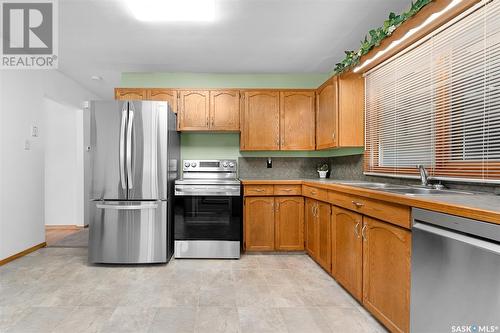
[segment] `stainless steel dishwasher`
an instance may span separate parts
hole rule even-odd
[[[500,320],[500,225],[414,208],[412,212],[413,219],[412,232],[411,319],[411,333],[454,332],[499,332]]]

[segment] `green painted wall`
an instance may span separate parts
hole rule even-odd
[[[235,133],[181,133],[181,159],[202,159],[221,158],[236,159],[239,157],[325,157],[354,155],[363,153],[363,148],[348,148],[314,151],[264,151],[240,152],[239,147],[239,134]]]
[[[226,74],[162,73],[122,73],[120,86],[125,87],[204,88],[316,88],[332,75],[330,73],[318,74]],[[318,151],[271,151],[239,152],[239,133],[200,133],[186,132],[181,134],[181,159],[237,158],[241,156],[250,157],[324,157],[354,155],[363,153],[363,148],[347,148]]]

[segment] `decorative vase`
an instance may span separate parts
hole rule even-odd
[[[318,171],[320,179],[321,178],[326,178],[328,171]]]

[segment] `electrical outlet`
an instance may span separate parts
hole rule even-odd
[[[25,140],[24,146],[24,150],[30,150],[31,148],[31,144],[29,140]]]
[[[267,168],[272,168],[272,160],[273,159],[269,158],[267,160]]]
[[[36,125],[32,125],[31,128],[31,136],[33,137],[37,137],[39,136],[38,127]]]

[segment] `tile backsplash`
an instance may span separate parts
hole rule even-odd
[[[272,157],[272,168],[267,168],[266,166],[267,158],[259,157],[238,157],[239,167],[239,178],[252,178],[287,179],[310,178],[318,178],[317,168],[318,164],[325,163],[329,163],[329,158],[289,157]]]

